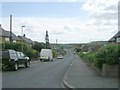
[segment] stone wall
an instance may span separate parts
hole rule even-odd
[[[102,76],[113,77],[118,77],[118,65],[113,65],[103,64],[102,72]]]

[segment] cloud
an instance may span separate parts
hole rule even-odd
[[[80,18],[75,17],[73,18],[57,18],[39,17],[13,17],[13,32],[17,35],[21,35],[21,26],[23,25],[27,26],[24,28],[24,32],[26,35],[26,37],[30,38],[35,41],[37,41],[44,42],[45,34],[46,30],[47,30],[49,34],[50,42],[55,43],[56,41],[56,39],[58,39],[58,43],[70,43],[74,42],[81,43],[89,42],[91,40],[89,39],[96,41],[103,40],[109,40],[118,30],[118,26],[117,28],[118,23],[118,19],[117,17],[118,13],[117,8],[118,8],[117,3],[118,0],[84,0],[83,6],[81,8],[85,11],[87,12],[89,17],[85,17],[85,20]],[[1,22],[4,29],[9,30],[9,18],[5,18],[3,17]],[[73,0],[66,0],[68,1],[72,1]],[[75,0],[73,1],[78,1],[79,0]]]
[[[101,16],[101,18],[103,14],[104,15],[108,14],[106,15],[113,14],[116,15],[118,6],[118,0],[88,0],[83,4],[82,9],[86,10],[89,14],[98,17],[96,16]],[[112,15],[112,16],[110,18],[114,16]]]
[[[76,25],[76,21],[77,23],[79,22],[75,20],[77,19],[65,18],[47,18],[37,17],[39,18],[33,17],[20,17],[22,18],[18,17],[13,17],[13,33],[15,33],[17,35],[21,35],[21,26],[23,26],[24,24],[25,28],[23,29],[24,35],[25,33],[27,38],[28,37],[34,40],[43,41],[44,41],[44,40],[46,29],[49,33],[50,38],[54,37],[55,38],[62,38],[60,37],[65,38],[67,34],[68,33],[72,33],[74,32],[74,28],[77,26],[80,26],[80,24],[78,25]],[[3,20],[2,27],[7,30],[9,30],[9,18],[3,18]],[[79,23],[81,23],[80,21]]]
[[[13,32],[17,35],[21,35],[21,26],[23,25],[25,26],[24,30],[24,34],[26,34],[26,37],[30,38],[35,41],[44,42],[46,29],[48,31],[51,44],[56,42],[56,39],[58,39],[58,43],[82,43],[89,42],[90,40],[90,38],[97,41],[100,40],[107,40],[113,36],[113,33],[111,35],[111,32],[115,31],[115,28],[113,26],[109,27],[110,26],[106,27],[106,25],[103,30],[99,31],[100,28],[95,25],[94,24],[96,19],[94,20],[89,21],[84,21],[84,22],[79,19],[74,18],[53,18],[33,17],[17,17],[13,17]],[[9,30],[9,18],[3,18],[2,27],[7,30]],[[109,30],[110,29],[112,30]],[[102,36],[104,37],[101,37]]]
[[[88,12],[89,20],[90,22],[91,20],[91,25],[89,21],[88,24],[89,22],[89,26],[97,27],[96,30],[99,31],[108,31],[108,30],[112,32],[113,32],[115,29],[117,33],[118,29],[117,26],[118,28],[118,1],[120,0],[85,0],[87,1],[83,4],[82,9]]]

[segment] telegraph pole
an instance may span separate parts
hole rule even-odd
[[[23,37],[23,28],[26,26],[21,26],[21,33]],[[23,42],[22,44],[22,53],[23,51]]]
[[[12,43],[12,15],[10,15],[10,43]]]

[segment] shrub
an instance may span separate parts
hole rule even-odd
[[[58,53],[54,50],[52,50],[53,57],[56,57],[56,53]]]
[[[100,69],[102,69],[103,64],[105,63],[110,65],[114,65],[119,63],[120,53],[120,45],[116,44],[107,44],[109,45],[100,48],[97,52],[91,53],[90,52],[85,54],[81,52],[79,53],[80,57],[90,62],[94,63],[94,65]]]
[[[118,64],[119,60],[120,52],[120,47],[119,49],[120,46],[116,44],[110,44],[98,50],[97,55],[96,53],[95,66],[96,66],[100,69],[102,69],[102,67],[104,63],[112,65]]]
[[[30,57],[30,58],[34,58],[38,57],[38,55],[37,51],[30,47],[29,45],[21,43],[13,43],[5,42],[3,43],[2,44],[2,50],[9,49],[11,49],[22,52],[26,55]],[[22,50],[23,47],[23,51]]]
[[[85,52],[87,53],[81,52],[79,54],[80,57],[90,62],[93,62],[95,58],[95,53]]]

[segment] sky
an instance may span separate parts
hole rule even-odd
[[[50,0],[52,1],[44,0],[26,0],[26,2],[25,2],[21,0],[17,2],[14,1],[16,0],[3,0],[2,2],[2,6],[0,10],[2,13],[1,17],[0,22],[5,30],[9,30],[9,16],[12,15],[13,24],[12,25],[13,30],[12,28],[14,34],[18,35],[22,35],[21,30],[21,26],[26,26],[23,28],[23,32],[26,36],[34,41],[44,42],[45,40],[45,34],[46,30],[48,31],[50,44],[51,43],[55,43],[57,38],[58,43],[87,43],[93,41],[105,41],[109,40],[112,36],[118,32],[118,0]]]

